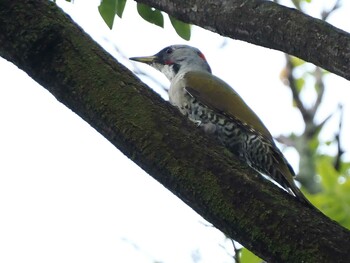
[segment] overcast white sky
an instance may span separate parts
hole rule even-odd
[[[10,63],[0,58],[1,83],[0,88],[0,121],[0,262],[142,262],[191,263],[196,256],[202,263],[223,262],[233,262],[222,246],[226,245],[228,250],[232,249],[219,231],[204,225],[205,221],[162,186],[136,166],[86,123],[59,102],[49,93]],[[154,54],[167,45],[181,43],[193,45],[201,49],[206,56],[214,73],[232,85],[258,114],[275,136],[292,132],[300,132],[303,128],[298,112],[292,109],[290,91],[279,81],[279,74],[284,64],[284,57],[280,52],[251,45],[243,42],[228,40],[207,31],[194,27],[192,40],[187,42],[179,38],[167,21],[165,30],[149,24],[137,16],[134,2],[128,1],[123,20],[116,18],[114,28],[111,32],[101,18],[97,10],[98,1],[76,1],[72,4],[62,1],[56,1],[68,13],[97,41],[114,56],[132,70],[133,64],[118,54],[114,45],[127,57]],[[335,110],[339,101],[345,105],[344,133],[348,134],[350,113],[348,101],[350,97],[349,82],[331,74],[327,78],[326,105],[318,116],[320,120]],[[350,32],[350,22],[347,18],[350,8],[347,1],[346,6],[329,21]],[[159,79],[166,87],[169,83],[159,72],[142,65],[137,65]],[[337,117],[329,123],[323,138],[331,138],[336,129]],[[294,151],[286,150],[287,156],[296,170],[299,162]],[[350,140],[343,135],[343,146],[350,150]],[[312,92],[305,92],[305,99],[312,102]],[[153,82],[144,77],[147,83],[160,92]]]

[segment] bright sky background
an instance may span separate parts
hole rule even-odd
[[[205,225],[205,221],[166,189],[140,169],[86,123],[55,99],[52,95],[9,62],[0,59],[1,84],[0,89],[0,237],[0,262],[142,262],[191,263],[197,257],[201,263],[224,262],[233,262],[226,252],[233,249],[219,231]],[[151,55],[168,45],[181,43],[196,46],[202,50],[210,64],[214,74],[222,78],[238,91],[263,120],[274,136],[302,131],[303,127],[298,113],[291,108],[291,94],[278,78],[284,64],[284,57],[280,52],[259,47],[243,42],[225,39],[216,34],[194,27],[191,41],[187,42],[179,38],[166,20],[165,30],[145,22],[137,15],[134,2],[128,1],[123,19],[116,18],[113,31],[109,30],[97,11],[98,1],[76,1],[72,4],[62,1],[56,1],[77,23],[109,52],[129,68],[139,67],[151,74],[167,87],[169,83],[164,76],[147,66],[133,64],[125,58],[133,56]],[[327,78],[327,90],[325,96],[325,105],[317,119],[321,120],[336,109],[339,102],[345,104],[343,147],[349,150],[350,111],[348,102],[350,95],[349,82],[331,74]],[[349,3],[345,0],[344,7],[330,18],[330,23],[350,32]],[[330,122],[322,138],[332,138],[337,127],[338,118],[334,117]],[[294,151],[287,149],[286,155],[297,170],[298,160]],[[166,99],[167,95],[149,79],[142,78]],[[305,100],[312,102],[312,92],[305,92]],[[123,57],[116,51],[115,46],[122,52]]]

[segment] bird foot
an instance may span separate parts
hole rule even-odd
[[[194,122],[197,127],[199,127],[201,125],[202,121],[198,120],[197,120],[195,121]]]

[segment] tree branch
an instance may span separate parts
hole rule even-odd
[[[317,211],[305,206],[287,193],[268,181],[263,179],[253,170],[237,161],[234,156],[214,140],[207,137],[176,110],[143,84],[95,43],[77,26],[52,3],[46,0],[27,0],[19,1],[1,0],[0,5],[0,55],[18,66],[98,131],[126,155],[216,227],[261,257],[270,262],[350,262],[350,232]]]
[[[315,87],[317,95],[314,105],[312,106],[310,110],[313,117],[314,119],[314,117],[318,111],[319,108],[322,102],[325,90],[325,87],[323,79],[323,73],[321,68],[320,67],[316,67],[314,72],[313,75],[315,79]]]
[[[338,108],[339,108],[340,113],[339,120],[339,126],[337,134],[335,136],[335,140],[337,144],[337,154],[335,158],[334,165],[334,167],[338,172],[341,171],[341,160],[342,156],[344,153],[344,151],[341,145],[341,138],[340,138],[342,130],[343,116],[344,112],[343,105],[340,104]]]
[[[313,18],[295,9],[285,7],[270,1],[258,0],[234,0],[228,1],[206,0],[137,0],[135,1],[149,5],[166,12],[182,21],[200,26],[207,29],[225,36],[281,51],[298,57],[306,61],[310,62],[338,75],[350,80],[350,34],[331,25],[319,19]]]
[[[297,87],[295,79],[293,75],[294,68],[290,55],[286,54],[285,53],[286,63],[287,77],[289,86],[291,90],[293,99],[296,104],[296,105],[300,112],[305,123],[310,122],[312,122],[314,117],[311,113],[304,105],[300,97],[300,92]]]

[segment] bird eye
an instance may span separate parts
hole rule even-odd
[[[170,54],[174,51],[170,48],[167,48],[166,51],[167,54]]]

